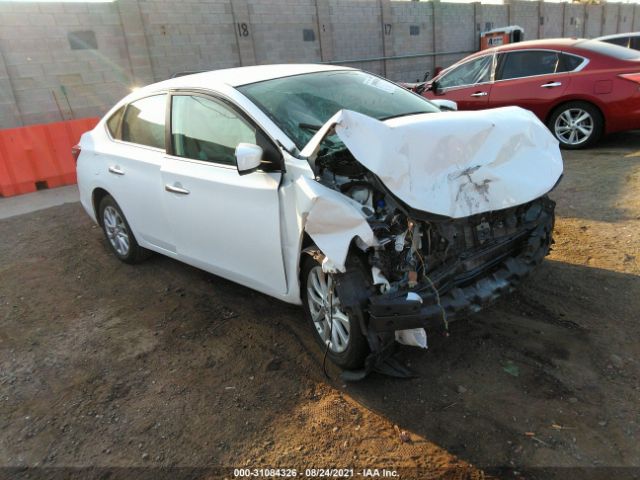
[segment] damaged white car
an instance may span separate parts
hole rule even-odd
[[[351,68],[314,65],[282,65],[235,68],[179,77],[142,88],[120,101],[74,149],[82,204],[91,217],[101,225],[113,253],[124,262],[135,263],[153,250],[291,303],[302,304],[317,337],[334,363],[349,371],[349,378],[360,378],[373,369],[401,376],[407,373],[388,357],[396,341],[426,348],[426,330],[477,310],[512,288],[547,256],[552,240],[555,204],[546,197],[561,177],[563,166],[557,141],[532,113],[515,107],[473,112],[444,112],[425,99],[375,75]]]

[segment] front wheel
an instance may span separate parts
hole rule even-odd
[[[353,312],[348,312],[343,309],[330,276],[322,270],[322,265],[313,257],[303,253],[301,275],[303,308],[312,328],[315,338],[327,351],[327,355],[332,362],[344,369],[356,369],[362,367],[369,350],[368,343],[361,330],[360,323]]]
[[[602,115],[596,107],[586,102],[575,101],[577,102],[569,102],[557,108],[549,118],[548,127],[560,143],[561,147],[567,149],[579,149],[588,147],[594,144],[600,137],[603,131],[604,123]]]

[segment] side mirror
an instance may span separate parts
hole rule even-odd
[[[441,111],[457,111],[458,109],[457,103],[455,101],[444,99],[432,99],[431,102],[439,107]]]
[[[431,90],[437,95],[441,95],[443,92],[442,88],[441,88],[439,83],[437,80],[433,80],[431,84]]]
[[[245,175],[253,172],[260,167],[263,155],[263,149],[258,145],[247,143],[239,143],[236,148],[235,153],[238,173],[241,175]]]

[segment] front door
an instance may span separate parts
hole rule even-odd
[[[164,211],[171,224],[179,258],[185,262],[258,290],[277,296],[286,293],[286,283],[282,254],[278,189],[282,172],[261,170],[242,176],[238,173],[235,162],[235,148],[240,142],[261,144],[261,133],[232,106],[216,98],[197,94],[173,94],[171,102],[171,153],[164,160],[161,173],[164,192]]]
[[[493,64],[493,54],[488,54],[468,61],[442,73],[435,81],[436,89],[427,93],[427,98],[443,98],[455,101],[459,110],[475,110],[487,108],[490,93],[492,88],[491,79]]]

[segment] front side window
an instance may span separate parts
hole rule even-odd
[[[559,60],[558,52],[554,51],[518,51],[504,54],[500,60],[499,72],[499,79],[503,80],[555,73]]]
[[[200,96],[184,95],[178,95],[172,97],[171,131],[174,155],[181,157],[230,165],[235,165],[235,149],[240,142],[258,144],[256,129],[248,123],[233,109],[221,102]]]
[[[448,72],[444,74],[442,78],[438,80],[438,87],[443,89],[460,86],[474,85],[475,84],[490,82],[493,59],[493,55],[488,55],[464,63]]]
[[[135,101],[128,105],[126,109],[121,128],[121,135],[123,141],[164,149],[165,145],[165,116],[166,94],[161,94],[148,97]]]
[[[297,75],[258,82],[238,87],[239,91],[247,97],[278,125],[299,149],[303,148],[319,128],[341,109],[352,110],[381,120],[415,114],[439,112],[438,108],[424,98],[379,77],[358,70],[336,70]],[[338,148],[339,141],[335,138],[324,140]]]

